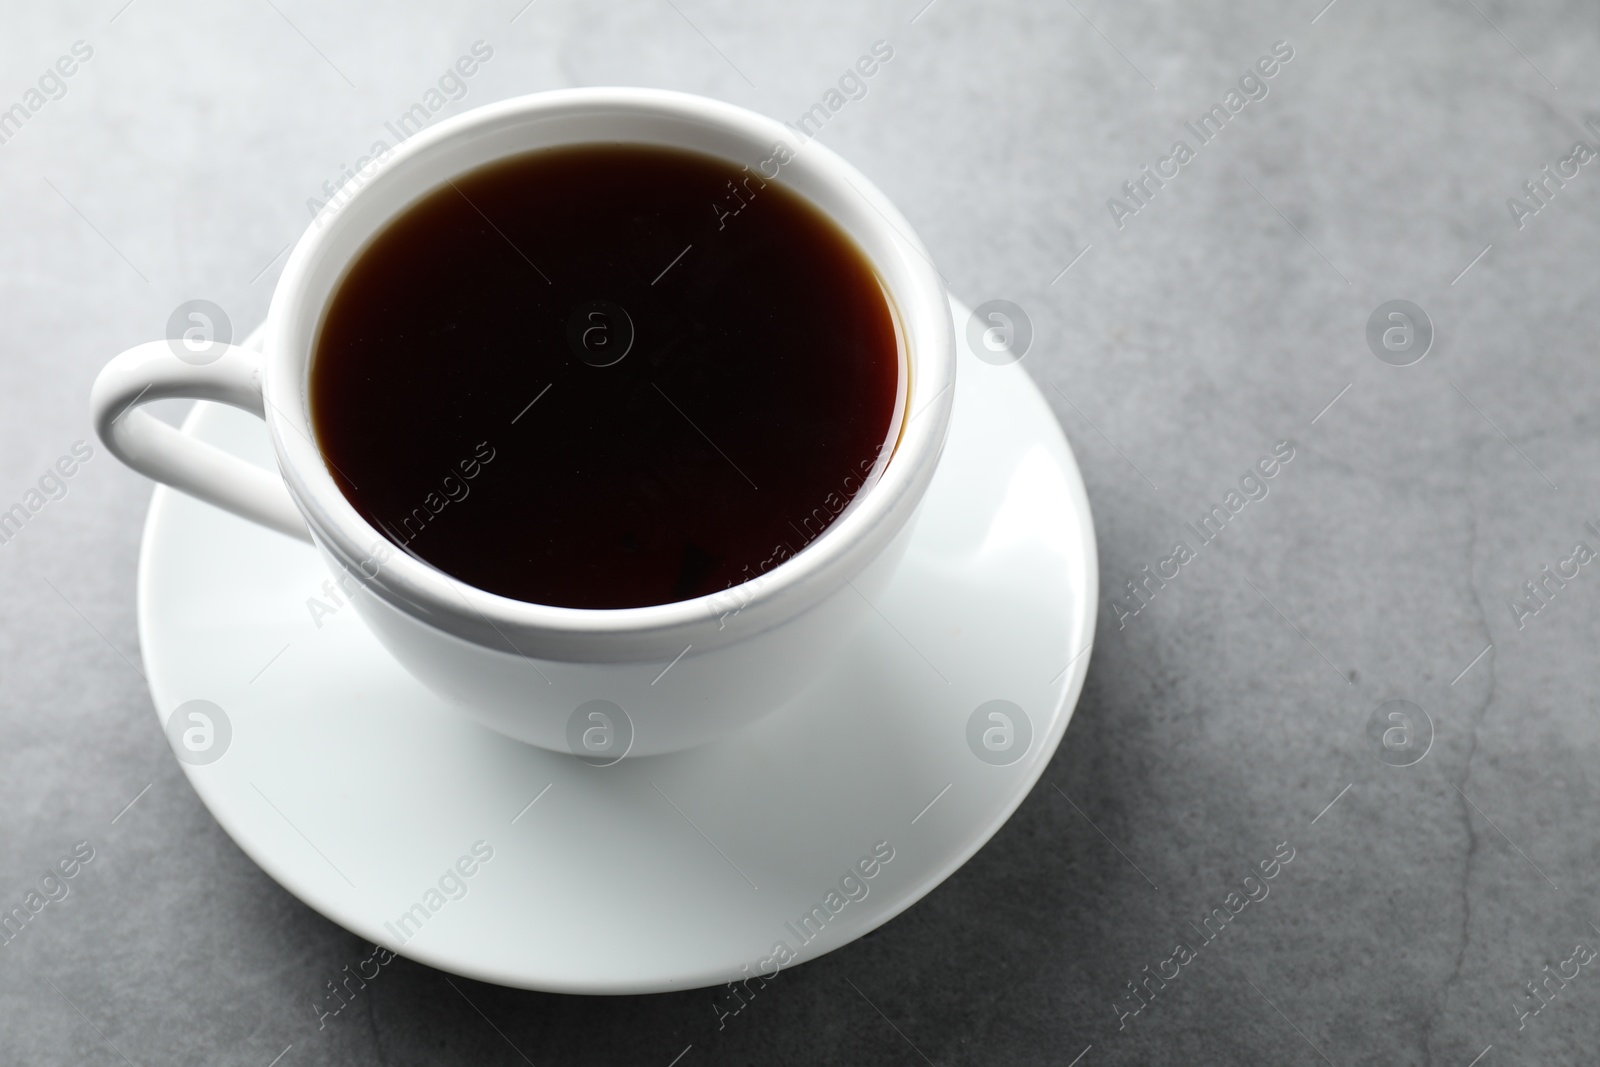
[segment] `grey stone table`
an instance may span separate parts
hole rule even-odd
[[[40,505],[0,552],[0,906],[15,907],[61,859],[77,874],[0,953],[0,1061],[7,1064],[636,1063],[1037,1063],[1592,1064],[1600,1038],[1600,977],[1577,945],[1600,946],[1595,639],[1600,632],[1600,376],[1595,370],[1600,121],[1600,15],[1579,0],[1150,2],[733,3],[725,0],[391,4],[369,10],[293,1],[8,4],[1,49],[0,159],[0,507]],[[612,1000],[540,995],[457,981],[402,960],[320,1031],[311,1005],[327,980],[370,949],[285,893],[235,847],[196,799],[154,724],[139,667],[133,573],[149,485],[98,451],[65,479],[47,475],[89,433],[85,395],[98,366],[127,344],[161,335],[172,309],[192,297],[217,301],[241,330],[255,323],[308,206],[480,39],[494,54],[437,114],[549,87],[619,83],[689,89],[794,120],[822,98],[856,57],[881,38],[895,56],[821,133],[899,202],[964,300],[1010,299],[1027,311],[1036,336],[1025,358],[1078,452],[1095,510],[1104,597],[1087,688],[1054,763],[1005,828],[948,882],[878,933],[795,971],[719,1031],[710,991]],[[1245,878],[1290,853],[1267,884]],[[1277,448],[1274,479],[1250,475]]]

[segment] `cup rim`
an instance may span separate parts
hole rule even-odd
[[[631,88],[583,88],[540,92],[485,105],[430,126],[401,143],[343,188],[337,213],[310,226],[292,251],[273,294],[264,341],[263,392],[270,435],[287,487],[321,550],[389,605],[458,637],[491,648],[541,659],[587,661],[646,661],[719,647],[786,621],[843,588],[882,551],[909,519],[932,475],[950,423],[955,369],[954,333],[944,283],[906,219],[866,177],[825,146],[777,121],[725,102],[667,90]],[[418,180],[416,167],[463,154],[478,134],[575,119],[656,121],[668,127],[708,126],[759,151],[782,145],[792,154],[775,179],[821,188],[853,215],[850,227],[835,209],[808,199],[854,237],[879,274],[900,316],[909,380],[900,438],[878,481],[861,489],[848,507],[822,534],[770,570],[721,592],[659,605],[605,609],[570,608],[515,600],[468,584],[403,551],[357,512],[329,473],[310,422],[307,380],[317,332],[329,299],[356,256],[398,214],[445,183]],[[405,195],[404,205],[363,228],[355,207],[380,189]],[[619,139],[592,135],[531,143],[523,150]],[[360,238],[346,254],[335,247],[352,229]],[[463,162],[451,178],[484,165],[481,160]],[[331,286],[323,281],[332,263],[337,265]],[[309,333],[304,330],[306,314],[316,316]]]

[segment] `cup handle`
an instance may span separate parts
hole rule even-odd
[[[91,416],[96,433],[109,452],[137,472],[239,516],[310,544],[311,536],[281,477],[189,436],[140,409],[145,403],[168,398],[198,399],[228,404],[265,419],[259,355],[241,347],[214,343],[205,354],[208,361],[198,364],[179,358],[169,341],[154,341],[129,349],[111,360],[98,375],[91,392]]]

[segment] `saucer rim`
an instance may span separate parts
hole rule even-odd
[[[891,904],[834,944],[813,950],[809,944],[785,969],[826,956],[881,928],[923,899],[963,866],[1002,829],[1035,788],[1053,758],[1076,711],[1092,660],[1098,616],[1098,541],[1094,531],[1093,516],[1077,457],[1052,411],[1045,431],[1055,433],[1068,461],[1061,469],[1074,517],[1082,526],[1084,589],[1067,610],[1069,632],[1076,628],[1088,639],[1081,651],[1063,650],[1072,657],[1064,671],[1065,684],[1052,709],[1054,725],[1023,758],[1030,762],[994,816],[959,835],[957,842],[940,848],[945,858],[918,881],[895,891]],[[723,965],[669,978],[578,980],[549,973],[538,975],[477,964],[441,946],[407,944],[401,949],[369,936],[369,918],[353,908],[343,916],[332,898],[300,893],[295,887],[302,879],[290,875],[288,860],[280,860],[251,838],[228,802],[211,803],[212,786],[197,766],[178,763],[207,811],[240,849],[285,891],[335,925],[408,958],[446,973],[511,988],[575,995],[636,995],[716,987],[741,976],[740,971]],[[158,724],[163,705],[156,690],[171,691],[162,662],[153,654],[160,641],[150,641],[155,625],[151,599],[153,542],[174,489],[157,485],[142,527],[137,577],[137,614],[142,658]],[[197,403],[182,422],[183,433],[192,434],[209,406]],[[1024,385],[1050,411],[1038,384],[1015,364],[999,372],[1023,374]],[[951,296],[952,319],[959,322],[971,315],[967,305]],[[259,327],[240,344],[259,343]]]

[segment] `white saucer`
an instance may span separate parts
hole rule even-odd
[[[1096,550],[1088,503],[1074,458],[1049,408],[1020,365],[990,365],[962,351],[951,434],[908,553],[857,648],[823,672],[809,696],[727,740],[692,751],[598,767],[512,741],[475,725],[415,683],[367,631],[348,604],[314,622],[307,598],[323,599],[326,573],[312,549],[164,488],[156,488],[146,527],[139,572],[139,631],[155,707],[163,724],[188,700],[212,701],[232,728],[214,733],[213,762],[183,764],[200,798],[240,847],[286,889],[342,927],[439,969],[503,985],[573,993],[633,993],[710,986],[784,963],[774,946],[785,941],[799,963],[843,945],[889,920],[940,884],[997,831],[1038,778],[1063,734],[1087,672],[1097,601]],[[201,402],[185,422],[185,432],[270,467],[270,448],[261,422],[233,409]],[[1018,723],[1008,753],[1002,722],[973,715],[994,699],[1021,707],[1032,735]],[[438,891],[441,877],[481,841],[494,853],[467,878],[444,879],[455,900]],[[884,840],[894,856],[871,877],[840,886],[841,877]],[[401,948],[395,922],[416,903],[424,916]],[[1001,752],[980,760],[983,729]],[[799,930],[815,904],[827,921]],[[970,312],[952,304],[959,337]]]

